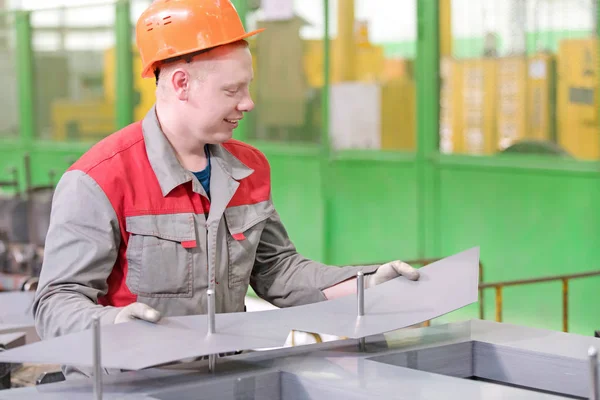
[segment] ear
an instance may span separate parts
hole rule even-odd
[[[189,93],[191,81],[189,73],[183,69],[176,69],[171,76],[171,83],[175,94],[177,98],[181,101],[187,101],[189,97]]]

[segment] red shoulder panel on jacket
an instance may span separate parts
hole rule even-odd
[[[143,140],[143,135],[141,127],[141,122],[136,122],[108,136],[97,143],[93,146],[76,161],[67,171],[78,170],[86,173],[103,162],[108,160]]]

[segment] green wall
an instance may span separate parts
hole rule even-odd
[[[563,160],[554,161],[542,158],[513,156],[501,156],[490,159],[458,157],[443,157],[438,165],[439,183],[439,254],[450,254],[480,244],[486,282],[492,282],[585,272],[599,269],[600,251],[600,207],[600,167],[595,163],[580,163]],[[503,320],[513,323],[562,330],[562,281],[531,286],[508,287],[503,290],[504,303]],[[570,285],[569,323],[571,332],[590,335],[600,327],[600,318],[593,305],[600,301],[600,276],[573,281]],[[487,318],[495,318],[494,289],[489,289],[485,297]],[[477,307],[469,307],[444,320],[477,317]]]
[[[398,259],[407,260],[417,258],[418,244],[416,235],[418,220],[417,205],[416,170],[413,156],[404,160],[399,156],[375,156],[366,151],[363,157],[351,156],[341,156],[332,163],[330,175],[331,193],[331,207],[327,216],[329,241],[329,262],[338,265],[372,263]]]
[[[273,200],[290,237],[300,253],[307,257],[320,260],[324,257],[323,247],[324,239],[324,225],[320,167],[320,161],[318,149],[309,147],[302,149],[295,148],[291,151],[286,151],[279,146],[267,144],[254,143],[258,148],[264,152],[270,163],[273,188]]]

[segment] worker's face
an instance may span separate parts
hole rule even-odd
[[[228,46],[222,49],[217,49],[210,52],[209,57],[196,63],[198,75],[190,80],[189,92],[185,104],[185,117],[191,134],[204,143],[221,143],[231,138],[235,129],[246,112],[251,111],[254,107],[249,90],[249,86],[253,77],[252,60],[249,48],[240,46]]]

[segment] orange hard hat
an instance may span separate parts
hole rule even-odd
[[[222,45],[235,42],[256,34],[265,29],[260,29],[247,33],[234,6],[230,0],[155,0],[142,14],[136,24],[136,40],[142,63],[142,78],[154,77],[154,70],[159,67],[161,62],[196,53]]]

